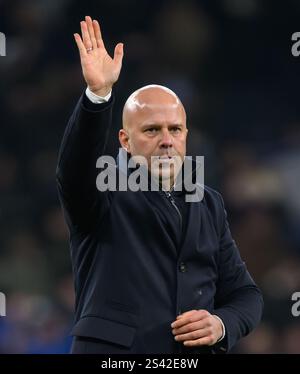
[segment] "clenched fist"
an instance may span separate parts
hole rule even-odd
[[[184,345],[189,347],[196,346],[208,345],[209,346],[214,344],[222,337],[223,333],[223,327],[221,321],[215,316],[211,314],[205,310],[191,310],[177,317],[177,320],[171,324],[172,330],[173,335],[175,336],[175,340],[179,342],[183,342]]]

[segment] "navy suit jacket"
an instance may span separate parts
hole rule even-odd
[[[92,104],[83,93],[66,128],[60,151],[57,172],[57,179],[59,194],[70,233],[71,256],[74,275],[76,298],[74,327],[71,333],[76,337],[72,352],[92,352],[96,345],[96,353],[138,353],[227,352],[242,337],[248,334],[260,321],[263,303],[261,293],[248,272],[230,232],[221,194],[205,186],[204,197],[201,202],[185,203],[181,192],[174,192],[174,200],[178,202],[185,222],[184,231],[177,211],[163,191],[151,192],[111,191],[99,192],[96,187],[97,170],[95,161],[104,154],[112,116],[113,98],[106,104]],[[193,309],[204,309],[220,317],[225,325],[226,333],[225,338],[214,346],[189,349],[174,340],[170,326],[178,314]]]

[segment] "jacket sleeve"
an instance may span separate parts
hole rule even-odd
[[[94,104],[88,99],[84,93],[79,100],[65,130],[59,153],[56,175],[59,197],[64,210],[64,214],[71,234],[79,229],[82,230],[89,230],[96,224],[99,217],[107,202],[107,198],[104,193],[99,193],[96,187],[97,170],[96,165],[97,159],[104,154],[109,132],[111,122],[112,112],[113,96],[107,103],[99,104]]]
[[[219,195],[222,207],[221,232],[220,238],[219,269],[217,288],[215,299],[215,308],[214,313],[221,318],[225,326],[225,338],[214,346],[215,353],[224,353],[230,350],[236,344],[239,339],[248,334],[257,326],[261,319],[263,308],[263,300],[261,292],[251,277],[245,265],[240,256],[239,251],[231,235],[229,227],[222,197]]]

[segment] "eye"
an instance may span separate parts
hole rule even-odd
[[[174,133],[180,133],[181,132],[181,128],[177,126],[172,128],[171,129],[170,131]]]
[[[157,132],[157,128],[156,128],[152,127],[154,128],[149,128],[144,131],[148,133],[151,134],[155,134]]]

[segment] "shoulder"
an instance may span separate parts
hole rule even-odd
[[[223,199],[221,193],[214,189],[205,185],[204,188],[204,199],[203,197],[204,202],[208,207],[213,209],[224,208],[224,204]]]

